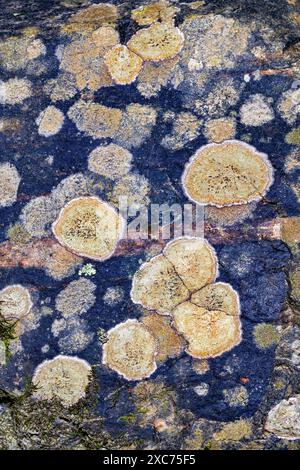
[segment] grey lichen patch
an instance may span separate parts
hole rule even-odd
[[[91,366],[85,361],[76,357],[62,356],[56,356],[54,359],[45,361],[40,364],[35,371],[32,381],[36,389],[33,396],[40,400],[48,400],[58,399],[64,406],[69,407],[75,404],[84,397],[91,377]]]
[[[117,144],[129,149],[133,147],[139,147],[146,139],[150,137],[153,128],[156,123],[157,117],[157,112],[153,107],[139,104],[137,103],[133,103],[128,105],[123,113],[120,121],[118,121],[118,128],[115,129],[114,140]]]
[[[93,102],[86,102],[82,100],[78,100],[68,111],[68,116],[74,123],[79,131],[84,132],[88,135],[94,138],[99,138],[112,137],[116,135],[120,127],[122,115],[121,110],[104,106]],[[121,141],[120,137],[117,141]]]
[[[175,306],[188,299],[189,295],[189,291],[177,274],[171,262],[163,255],[158,255],[142,265],[139,270],[135,273],[132,284],[131,295],[133,302],[141,305],[150,310],[154,310],[162,314],[170,314]]]
[[[120,206],[119,205],[120,198],[127,198],[127,204],[133,208],[137,209],[144,205],[148,205],[150,201],[149,196],[150,190],[151,190],[149,182],[144,176],[136,173],[129,173],[116,181],[109,196],[109,201],[116,207]]]
[[[118,325],[107,332],[107,341],[103,346],[103,352],[102,363],[117,372],[128,380],[141,380],[151,375],[156,369],[157,342],[146,326],[136,320],[129,320]]]
[[[268,415],[267,420],[265,424],[265,430],[281,438],[292,440],[299,439],[300,437],[300,394],[292,397],[287,400],[283,400],[274,407],[271,410]]]
[[[65,318],[75,315],[80,315],[87,312],[94,304],[96,299],[95,295],[96,285],[88,279],[82,278],[81,279],[73,281],[66,286],[58,295],[55,302],[56,308],[62,315]]]
[[[300,113],[300,89],[295,90],[291,89],[283,93],[277,105],[277,109],[280,114],[285,121],[289,124],[295,124],[297,117]]]
[[[0,291],[0,312],[1,316],[8,320],[17,321],[21,320],[28,315],[33,305],[29,291],[24,287],[20,285],[16,284],[14,285],[9,285]]]
[[[16,202],[18,190],[21,178],[15,166],[9,162],[5,162],[0,164],[0,207],[6,207],[11,205]]]
[[[123,287],[117,286],[115,287],[110,287],[106,290],[104,295],[103,298],[104,303],[111,306],[119,304],[123,299],[124,297],[124,292],[122,288]]]
[[[184,41],[184,36],[180,30],[174,26],[163,23],[155,23],[148,28],[145,28],[138,31],[131,38],[127,44],[128,48],[140,56],[145,60],[158,61],[173,58],[181,51]]]
[[[243,103],[240,110],[240,119],[243,124],[247,126],[252,126],[257,127],[265,124],[273,120],[275,116],[273,110],[268,102],[267,98],[260,94],[256,94],[249,96],[246,102]]]
[[[54,221],[57,214],[57,209],[53,203],[52,198],[45,196],[39,196],[34,198],[26,204],[22,211],[20,219],[26,231],[32,236],[41,237],[46,236],[49,232],[49,228],[52,222]]]
[[[189,142],[197,137],[200,133],[202,122],[198,117],[189,112],[181,112],[176,118],[174,122],[173,127],[171,134],[165,136],[162,141],[161,144],[165,147],[173,151],[179,150],[185,146]]]
[[[209,144],[200,148],[192,157],[186,166],[182,178],[182,182],[186,195],[192,200],[198,203],[211,205],[219,207],[243,204],[259,200],[266,194],[273,182],[273,169],[267,155],[257,151],[255,148],[243,142],[235,140],[231,140],[218,144]]]
[[[153,96],[157,96],[164,85],[165,87],[171,79],[173,74],[173,71],[179,59],[175,57],[176,58],[165,60],[162,62],[145,62],[138,76],[137,81],[137,87],[142,96],[149,98]]]
[[[68,100],[75,96],[77,92],[76,81],[74,77],[71,73],[60,73],[57,78],[53,78],[48,80],[45,85],[44,88],[45,93],[49,96],[53,103],[54,102]]]
[[[46,54],[46,48],[43,42],[40,38],[36,38],[36,31],[31,34],[24,34],[20,36],[12,36],[0,42],[0,57],[1,65],[7,70],[11,72],[28,68],[33,61]]]
[[[36,122],[38,126],[38,133],[43,136],[48,137],[52,136],[56,134],[61,130],[64,120],[64,113],[54,106],[50,105],[41,112],[37,118]]]
[[[235,138],[236,128],[236,119],[229,117],[224,117],[226,118],[212,119],[206,120],[204,134],[209,142],[214,142],[218,143]]]
[[[227,389],[223,391],[224,398],[230,407],[243,407],[247,406],[248,402],[248,392],[245,386],[239,386],[232,389]]]
[[[53,223],[52,227],[53,233],[59,242],[69,250],[80,256],[102,261],[112,256],[115,250],[117,243],[122,236],[124,228],[124,220],[116,211],[113,207],[96,197],[84,197],[74,199],[65,206],[61,211],[57,220]]]
[[[0,81],[0,104],[7,105],[13,105],[20,104],[32,95],[32,86],[31,82],[27,79],[16,78],[12,78],[6,81]]]
[[[133,156],[129,151],[125,149],[120,146],[113,144],[108,144],[110,145],[99,146],[94,149],[89,155],[88,160],[88,166],[89,170],[97,174],[104,176],[113,180],[116,180],[128,174],[131,168],[131,164]]]

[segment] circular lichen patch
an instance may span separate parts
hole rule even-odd
[[[184,41],[184,37],[182,32],[178,28],[166,23],[153,23],[150,27],[142,29],[132,36],[127,45],[129,49],[141,57],[146,61],[150,60],[152,61],[156,61],[168,59],[175,57],[182,49]]]
[[[239,343],[241,339],[240,321],[238,316],[229,314],[223,311],[217,310],[210,310],[196,305],[191,302],[184,302],[173,310],[174,326],[184,337],[188,343],[187,353],[196,358],[206,358],[218,356],[231,349]]]
[[[128,380],[141,380],[150,376],[156,370],[157,366],[155,360],[157,352],[157,344],[155,339],[146,326],[135,320],[127,320],[108,331],[107,336],[108,340],[103,346],[103,355],[102,362],[110,368],[114,370]]]
[[[111,76],[115,83],[122,85],[129,84],[135,80],[139,73],[141,69],[143,62],[140,56],[136,54],[129,49],[124,45],[117,45],[107,52],[105,56],[105,63]]]
[[[146,308],[162,314],[169,314],[174,308],[178,304],[188,299],[189,294],[188,290],[176,272],[171,262],[163,255],[158,255],[142,265],[139,270],[135,273],[132,284],[131,297],[134,303],[140,304]]]
[[[29,314],[33,304],[28,290],[22,286],[17,284],[15,285],[10,285],[6,287],[0,291],[0,312],[1,316],[8,320],[18,321],[22,319]]]
[[[61,244],[71,251],[81,256],[97,260],[102,261],[112,256],[118,242],[122,235],[124,227],[124,219],[109,204],[96,197],[80,197],[72,200],[62,209],[57,220],[53,223],[52,228],[54,235]]]
[[[204,287],[200,290],[194,293],[191,297],[191,302],[195,304],[200,307],[204,308],[208,310],[219,310],[231,315],[239,315],[240,313],[239,298],[236,292],[229,284],[221,282],[211,284]]]
[[[176,272],[190,291],[194,291],[214,281],[217,274],[217,258],[211,245],[206,240],[199,238],[179,238],[169,243],[164,250],[164,254],[174,267]]]
[[[200,204],[209,205],[220,207],[247,203],[260,200],[267,192],[273,182],[273,169],[266,154],[260,153],[253,147],[243,142],[235,140],[229,140],[219,144],[214,143],[201,147],[191,158],[186,167],[182,177],[182,182],[184,190],[188,198]]]
[[[36,368],[32,382],[37,387],[34,395],[37,399],[44,400],[49,400],[58,399],[64,406],[69,407],[75,404],[85,396],[87,386],[90,380],[91,372],[91,367],[87,362],[76,357],[58,355],[54,359],[44,361]]]

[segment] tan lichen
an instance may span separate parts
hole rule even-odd
[[[124,176],[128,174],[131,168],[131,164],[133,156],[129,151],[120,146],[113,144],[108,144],[110,145],[99,146],[94,149],[89,155],[88,160],[88,166],[89,170],[97,174],[104,176],[113,180],[117,180]]]
[[[267,98],[260,94],[255,94],[249,96],[246,102],[243,103],[240,110],[240,119],[243,124],[247,126],[251,126],[258,127],[263,125],[273,120],[274,118],[274,114],[273,110],[268,102]]]
[[[157,342],[146,326],[136,320],[127,320],[108,331],[107,336],[107,341],[103,346],[103,350],[102,363],[115,371],[128,380],[141,380],[150,376],[156,370],[157,366],[155,361],[157,352]]]
[[[162,87],[167,85],[168,81],[172,78],[172,73],[179,59],[177,55],[177,57],[170,59],[165,60],[161,62],[145,62],[138,76],[137,82],[137,87],[142,96],[149,98],[153,96],[157,96]]]
[[[82,100],[78,100],[68,111],[68,116],[76,125],[77,129],[95,138],[100,138],[113,137],[118,131],[121,121],[122,114],[121,110],[104,106],[93,102],[86,102]]]
[[[184,337],[188,341],[188,346],[186,352],[193,357],[203,359],[218,356],[231,349],[240,343],[241,337],[240,319],[237,315],[233,315],[217,310],[208,310],[198,306],[190,302],[184,302],[176,307],[172,313],[175,327]]]
[[[30,81],[26,79],[16,78],[12,78],[6,81],[0,81],[0,104],[9,105],[13,105],[21,103],[32,95],[32,85]]]
[[[61,211],[57,220],[53,223],[52,228],[54,235],[61,244],[71,251],[81,256],[101,261],[105,260],[113,255],[117,243],[122,236],[124,228],[124,220],[111,206],[100,199],[95,197],[84,197],[74,199],[67,204]]]
[[[162,0],[158,2],[152,3],[147,5],[143,5],[133,10],[132,11],[131,18],[141,26],[146,26],[151,24],[159,20],[163,22],[168,22],[172,24],[174,20],[173,19],[179,8],[172,6],[167,2]]]
[[[231,225],[240,224],[252,215],[258,205],[256,201],[246,204],[225,207],[205,206],[204,211],[204,216],[206,221],[213,226],[224,227],[233,226]]]
[[[18,321],[23,320],[29,313],[33,305],[29,292],[26,288],[20,285],[16,284],[7,286],[0,291],[0,312],[1,316],[7,320]]]
[[[53,359],[42,362],[36,369],[32,381],[36,389],[34,393],[34,397],[40,400],[46,400],[50,401],[56,399],[60,401],[66,408],[74,405],[81,399],[85,397],[87,387],[90,381],[91,375],[91,366],[85,361],[76,357],[58,355]]]
[[[163,254],[174,267],[177,274],[189,291],[195,291],[214,281],[218,272],[218,264],[215,252],[210,244],[206,240],[199,238],[182,238],[176,239],[168,243],[164,250]]]
[[[238,316],[240,312],[239,298],[237,293],[228,283],[218,282],[213,284],[208,285],[191,295],[191,302],[195,304],[208,310],[217,310],[222,311],[230,315],[234,315]]]
[[[70,73],[75,77],[77,87],[80,90],[87,88],[93,91],[103,87],[112,85],[112,80],[104,61],[105,54],[113,47],[119,44],[119,36],[116,30],[109,26],[103,26],[87,36],[73,41],[64,47],[60,64],[60,69]]]
[[[112,189],[111,195],[109,197],[109,201],[116,206],[118,206],[121,196],[122,198],[127,197],[127,205],[137,209],[144,205],[148,205],[150,200],[149,198],[150,186],[149,181],[142,175],[135,173],[130,173],[117,180],[114,185]]]
[[[57,310],[61,313],[64,318],[67,318],[85,313],[93,306],[96,300],[95,294],[96,286],[91,280],[83,278],[70,282],[57,296],[55,302],[55,306]]]
[[[184,41],[184,37],[181,31],[177,28],[171,25],[164,23],[153,23],[150,27],[140,30],[129,40],[127,45],[130,50],[141,56],[143,60],[151,60],[156,61],[168,59],[175,57],[182,49]]]
[[[15,166],[8,162],[0,163],[0,207],[6,207],[11,205],[16,202],[18,190],[21,179],[17,170]]]
[[[69,19],[68,24],[62,26],[62,31],[66,33],[72,33],[85,31],[94,30],[104,25],[115,25],[117,21],[118,17],[118,11],[116,6],[112,4],[106,3],[100,3],[98,4],[93,4],[88,7],[81,10],[72,15]]]
[[[50,105],[41,112],[38,117],[36,121],[38,128],[38,133],[43,136],[48,137],[52,136],[58,133],[62,127],[64,120],[64,113],[54,106]]]
[[[206,137],[209,142],[214,142],[218,143],[222,142],[226,140],[234,139],[236,131],[236,122],[234,118],[226,117],[227,118],[210,119],[206,122],[205,127],[204,133]]]
[[[135,274],[132,282],[131,297],[134,303],[140,304],[150,310],[154,310],[161,314],[169,314],[175,307],[175,306],[188,299],[189,295],[189,291],[177,274],[171,262],[163,255],[158,255],[142,265]]]
[[[254,201],[258,201],[266,194],[273,182],[273,169],[267,155],[257,151],[255,148],[243,142],[235,140],[231,140],[218,144],[209,144],[200,148],[191,158],[185,168],[182,178],[182,182],[185,193],[187,197],[197,203],[206,205],[206,204],[219,207],[244,204]]]
[[[9,37],[0,43],[0,62],[3,67],[10,72],[26,68],[30,62],[46,54],[46,48],[41,39],[36,38],[37,31],[34,31],[33,34],[26,34],[24,30],[21,36],[13,36]]]
[[[280,336],[275,326],[271,324],[261,323],[257,325],[256,325],[253,331],[254,342],[259,349],[268,349],[268,348],[277,344],[280,338]]]
[[[154,313],[149,313],[151,314],[146,315],[141,318],[141,322],[146,325],[156,339],[158,343],[158,347],[157,362],[163,362],[172,357],[176,357],[180,355],[184,348],[184,341],[172,327],[168,318]]]
[[[124,45],[117,45],[108,51],[105,56],[104,60],[110,74],[115,83],[122,85],[130,84],[135,81],[142,67],[143,61],[140,56],[139,56],[130,50]]]

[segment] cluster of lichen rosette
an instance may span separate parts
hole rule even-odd
[[[218,356],[236,346],[241,340],[241,330],[239,300],[238,295],[228,283],[215,282],[218,272],[218,263],[216,255],[210,244],[205,239],[182,237],[168,243],[162,253],[143,264],[133,277],[131,296],[134,303],[139,304],[158,318],[162,315],[168,316],[174,335],[182,338],[183,347],[190,356],[201,359]],[[153,328],[153,322],[148,324],[141,320],[128,320],[107,331],[107,341],[103,347],[103,363],[120,374],[127,380],[141,380],[151,375],[157,368],[157,358],[163,345],[162,339]],[[178,348],[177,353],[181,353],[182,349]]]

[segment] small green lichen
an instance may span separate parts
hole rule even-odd
[[[6,234],[8,239],[13,243],[20,244],[25,244],[29,241],[31,237],[22,224],[18,223],[11,225],[7,230]]]
[[[80,276],[82,275],[87,277],[92,276],[96,274],[96,268],[91,263],[87,263],[79,270],[78,275]]]
[[[294,145],[299,145],[300,143],[300,126],[296,128],[295,128],[287,134],[286,135],[285,140],[287,144]]]
[[[256,345],[259,349],[266,349],[278,343],[279,339],[279,334],[276,329],[276,327],[270,324],[262,323],[255,326],[253,333],[254,340]]]

